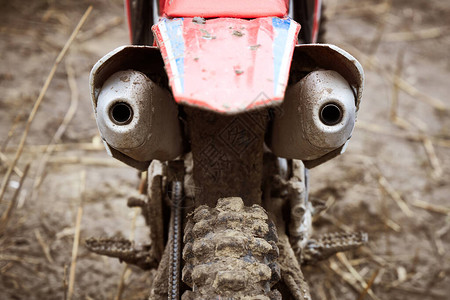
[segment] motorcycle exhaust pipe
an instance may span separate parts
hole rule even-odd
[[[341,75],[334,71],[326,71],[322,70],[312,72],[296,84],[286,90],[284,101],[279,112],[275,115],[268,144],[274,154],[281,157],[308,161],[317,159],[343,146],[351,136],[356,118],[355,96],[353,90],[349,84]]]
[[[178,108],[171,95],[168,91],[158,86],[142,73],[134,70],[116,72],[107,79],[100,90],[96,108],[96,119],[99,130],[103,139],[109,146],[138,161],[149,161],[155,159],[163,161],[172,160],[183,153],[182,135],[178,115]]]

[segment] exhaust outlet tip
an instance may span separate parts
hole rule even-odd
[[[124,102],[116,102],[110,107],[109,114],[110,119],[114,124],[119,125],[125,125],[129,124],[132,120],[133,116],[133,110],[131,106],[128,103]]]
[[[319,116],[322,123],[328,126],[333,126],[341,122],[343,118],[343,112],[342,108],[338,105],[334,103],[328,103],[323,106],[320,110]]]

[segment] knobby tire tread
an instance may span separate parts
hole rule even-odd
[[[218,200],[216,207],[212,208],[205,205],[199,207],[189,216],[184,235],[184,244],[183,257],[185,264],[182,273],[183,281],[193,290],[187,291],[183,294],[182,299],[222,299],[226,298],[239,299],[281,299],[281,294],[276,290],[270,289],[280,278],[280,269],[276,261],[279,251],[276,243],[278,239],[274,223],[270,221],[265,210],[259,205],[245,207],[241,198],[223,198]]]

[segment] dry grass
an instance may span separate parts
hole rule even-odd
[[[351,142],[349,152],[315,177],[313,196],[326,201],[327,209],[314,219],[319,231],[348,231],[359,229],[369,231],[370,244],[357,251],[338,255],[316,266],[305,268],[316,299],[447,299],[449,291],[447,285],[450,269],[448,252],[450,225],[450,206],[443,199],[448,196],[450,144],[448,113],[449,102],[445,95],[425,86],[411,74],[420,74],[421,69],[415,69],[411,62],[412,46],[417,52],[428,46],[418,44],[442,38],[443,47],[448,46],[449,25],[441,24],[424,24],[420,28],[408,27],[415,17],[431,12],[417,8],[414,1],[405,13],[392,1],[360,1],[357,6],[353,1],[328,0],[328,12],[330,20],[353,20],[357,26],[370,25],[372,36],[353,38],[351,32],[335,36],[340,45],[361,61],[368,75],[366,85],[369,92],[375,79],[387,92],[390,104],[379,110],[368,101],[378,100],[379,94],[366,94],[353,140],[360,147],[353,151]],[[2,180],[0,204],[0,298],[5,299],[135,299],[146,297],[150,275],[88,254],[82,245],[85,237],[93,232],[112,235],[124,230],[118,216],[126,207],[124,199],[120,205],[115,204],[132,190],[131,182],[138,182],[127,174],[121,163],[100,155],[105,150],[100,141],[91,134],[84,139],[67,138],[81,127],[75,121],[87,98],[87,90],[78,83],[86,81],[88,65],[101,55],[91,52],[95,43],[104,53],[102,36],[113,34],[122,21],[120,6],[114,13],[93,11],[97,16],[86,23],[86,30],[79,34],[64,73],[58,75],[58,67],[87,15],[82,19],[53,64],[49,75],[36,100],[27,120],[29,103],[23,94],[16,99],[25,109],[18,109],[10,103],[4,108],[11,110],[10,122],[1,124],[4,129],[1,141],[0,156]],[[11,28],[2,27],[0,32],[24,42],[32,26],[50,26],[51,33],[60,27],[69,33],[72,24],[70,11],[59,10],[50,6],[41,16],[41,23],[20,23]],[[55,92],[65,84],[69,85],[66,90],[70,104],[60,117],[38,114],[38,109],[57,96]],[[25,53],[55,53],[57,44],[47,43],[42,37],[45,33],[36,34],[42,41],[34,48],[24,43]],[[79,174],[82,169],[88,170],[84,206],[79,203]],[[32,131],[31,125],[54,117],[56,126],[45,132]],[[400,166],[395,160],[403,157],[391,153],[391,144],[407,156],[414,156],[414,162]],[[363,112],[366,105],[378,113],[376,120]],[[37,89],[43,74],[37,74],[31,84]],[[95,128],[95,122],[84,114],[80,122],[89,122]],[[443,69],[435,78],[448,78],[448,72]],[[132,217],[132,229],[137,222],[136,211]],[[35,134],[46,138],[30,140]],[[409,21],[402,14],[414,14]],[[2,70],[1,78],[8,78],[6,71]],[[332,23],[330,31],[339,26]]]
[[[22,154],[23,150],[31,125],[42,102],[50,84],[60,63],[63,59],[68,50],[75,38],[77,34],[87,19],[92,10],[92,6],[90,6],[82,17],[69,38],[60,52],[56,58],[54,63],[48,76],[36,100],[30,113],[24,130],[16,153],[13,160],[9,166],[7,172],[2,181],[0,189],[0,203],[1,203],[13,171],[20,158]]]

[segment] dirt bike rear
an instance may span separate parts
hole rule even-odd
[[[156,268],[157,272],[150,291],[150,299],[310,299],[309,288],[302,274],[301,265],[325,259],[337,252],[355,248],[368,241],[365,233],[335,233],[312,238],[312,217],[323,209],[325,204],[308,199],[308,170],[331,159],[344,152],[352,133],[362,95],[364,77],[362,67],[354,57],[336,46],[316,43],[321,36],[320,21],[321,1],[262,0],[258,1],[189,1],[185,0],[153,1],[130,0],[125,2],[133,45],[120,47],[104,56],[93,68],[90,80],[92,100],[98,126],[107,151],[113,157],[141,171],[141,197],[128,199],[129,207],[140,207],[151,232],[149,245],[137,245],[125,239],[91,239],[87,241],[88,248],[97,253],[111,256],[144,269]]]

